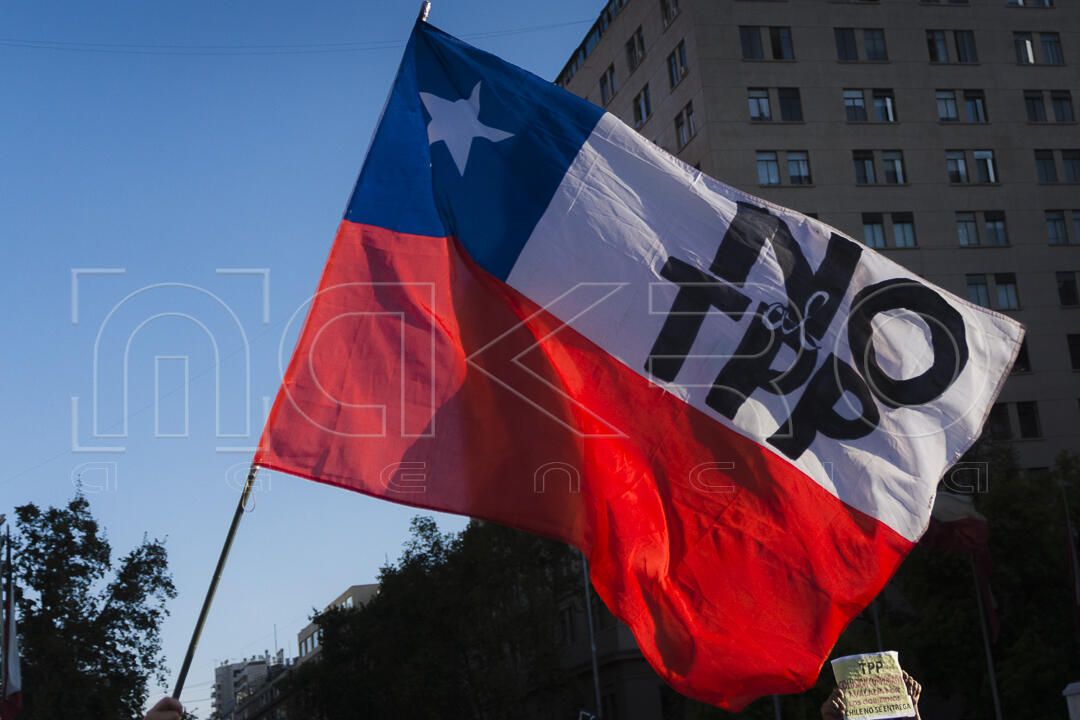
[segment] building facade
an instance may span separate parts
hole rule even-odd
[[[366,603],[377,594],[379,588],[377,584],[355,585],[351,586],[328,604],[323,611],[327,611],[336,608],[349,608],[358,607]],[[316,623],[312,622],[299,631],[297,636],[298,650],[297,662],[304,662],[317,656],[320,650],[321,634]]]
[[[953,293],[1016,318],[1029,329],[1016,366],[990,416],[988,426],[996,435],[1013,439],[1025,468],[1050,467],[1060,450],[1080,451],[1080,136],[1076,107],[1080,89],[1080,6],[1060,0],[610,0],[555,82],[604,108],[686,163],[746,192],[817,217]]]

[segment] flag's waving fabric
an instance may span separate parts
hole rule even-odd
[[[927,525],[937,480],[977,436],[1023,334],[1013,321],[953,297],[821,223],[741,193],[677,161],[599,108],[422,23],[413,34],[260,444],[257,464],[399,502],[487,518],[571,542],[586,551],[595,587],[613,612],[630,626],[650,663],[677,690],[734,709],[762,694],[797,691],[812,683],[842,628],[875,596]]]

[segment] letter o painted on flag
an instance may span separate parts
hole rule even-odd
[[[969,353],[963,316],[940,295],[925,285],[907,278],[895,278],[864,288],[854,297],[848,325],[848,336],[854,365],[867,380],[872,392],[884,404],[892,408],[924,404],[937,398],[955,381],[966,365]],[[874,332],[872,321],[877,314],[892,310],[908,310],[920,316],[928,325],[934,357],[932,366],[920,375],[905,379],[896,379],[884,372],[878,363],[872,339]]]

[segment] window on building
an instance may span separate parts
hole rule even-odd
[[[946,150],[946,161],[948,177],[951,183],[968,183],[968,177],[966,169],[965,154],[963,151],[951,150]]]
[[[960,246],[975,246],[979,244],[979,239],[978,230],[975,213],[971,212],[956,212],[957,235]]]
[[[600,86],[601,100],[603,105],[607,105],[616,93],[616,84],[614,68],[612,63],[600,78]]]
[[[941,63],[949,62],[945,32],[941,30],[926,30],[926,36],[930,62]]]
[[[939,118],[940,121],[954,122],[959,120],[956,98],[954,90],[938,90],[936,93],[936,100]]]
[[[1060,245],[1068,244],[1068,240],[1064,210],[1047,210],[1045,213],[1045,222],[1049,244]]]
[[[793,185],[808,185],[812,183],[808,154],[808,151],[787,151],[787,157],[789,176],[789,182]]]
[[[864,94],[862,89],[844,89],[843,94],[844,102],[847,120],[850,122],[863,122],[867,120],[867,114],[864,102]]]
[[[1026,373],[1032,370],[1027,343],[1025,338],[1022,342],[1012,369],[1011,373]]]
[[[673,52],[668,56],[667,61],[670,87],[674,88],[687,73],[688,70],[685,45],[684,41],[680,41]]]
[[[634,119],[635,127],[639,127],[645,123],[651,115],[651,98],[648,84],[634,97]]]
[[[1024,91],[1024,99],[1028,122],[1035,122],[1039,123],[1046,122],[1047,118],[1044,105],[1043,92],[1039,90]]]
[[[968,300],[974,304],[989,308],[990,307],[988,286],[986,276],[982,274],[968,274],[966,278],[968,294]]]
[[[1007,0],[1007,5],[1019,7],[1053,7],[1053,0]]]
[[[1005,218],[1005,213],[1002,211],[985,211],[984,216],[986,231],[986,244],[1002,246],[1008,245],[1008,239]]]
[[[892,226],[895,246],[899,248],[911,248],[916,247],[916,242],[913,217],[913,213],[909,212],[896,212],[891,215]]]
[[[786,121],[803,121],[800,93],[798,88],[778,88],[778,94],[781,120]]]
[[[884,176],[884,182],[887,184],[902,184],[906,183],[906,178],[904,172],[904,168],[902,151],[896,150],[883,151],[882,157]]]
[[[772,58],[776,60],[793,60],[794,56],[791,32],[790,27],[770,27],[769,30],[772,54]]]
[[[756,156],[757,160],[758,180],[760,185],[776,185],[780,184],[780,177],[778,160],[776,151],[757,151]]]
[[[1066,339],[1071,368],[1074,370],[1080,370],[1080,334],[1067,334]]]
[[[625,47],[628,65],[631,72],[638,66],[644,57],[645,53],[645,47],[643,37],[642,28],[639,26],[634,32],[630,39],[626,42]]]
[[[1052,65],[1064,65],[1064,59],[1059,34],[1055,32],[1045,32],[1040,34],[1040,40],[1042,55],[1042,63]]]
[[[748,99],[750,118],[755,121],[768,121],[772,119],[771,114],[769,96],[769,91],[765,88],[748,88]]]
[[[896,122],[895,100],[892,89],[873,89],[872,94],[876,122]]]
[[[879,28],[873,28],[871,29],[864,29],[864,46],[867,60],[874,61],[887,61],[888,57],[884,30]]]
[[[997,307],[1000,309],[1019,309],[1019,304],[1016,277],[1014,273],[997,273],[994,278],[997,298]]]
[[[1056,279],[1060,305],[1064,307],[1072,307],[1080,305],[1080,292],[1078,289],[1077,281],[1075,272],[1070,271],[1068,272],[1056,272]]]
[[[1037,403],[1033,401],[1022,401],[1016,403],[1019,434],[1020,438],[1037,438],[1042,436],[1041,427],[1038,410]]]
[[[692,103],[688,103],[676,117],[675,123],[678,146],[680,150],[693,138],[696,133],[696,125]]]
[[[1050,183],[1057,182],[1058,179],[1053,151],[1046,149],[1034,150],[1038,181],[1041,183]]]
[[[971,123],[983,123],[988,122],[985,95],[982,90],[964,90],[964,98],[966,111],[967,121]]]
[[[1080,244],[1080,209],[1072,209],[1073,221],[1073,242]]]
[[[1051,102],[1053,109],[1054,117],[1056,122],[1073,122],[1075,119],[1070,91],[1066,90],[1051,91]]]
[[[666,28],[679,12],[679,5],[678,0],[660,0],[661,11],[663,23]]]
[[[764,53],[761,41],[760,27],[756,26],[740,26],[739,30],[742,49],[742,59],[759,60],[764,59]]]
[[[975,165],[977,182],[991,184],[998,182],[996,167],[992,150],[974,150],[973,155]]]
[[[1013,437],[1009,409],[1007,403],[995,403],[992,407],[988,419],[986,430],[992,438],[1003,440],[1009,439]]]
[[[1071,183],[1080,183],[1080,150],[1062,150],[1062,156],[1065,181]]]
[[[855,38],[855,32],[854,28],[835,28],[834,33],[837,50],[838,60],[845,61],[853,61],[858,60],[858,53]]]
[[[953,32],[957,56],[957,62],[962,63],[978,63],[974,32],[970,30],[957,30]]]
[[[876,183],[874,168],[874,159],[872,151],[856,150],[852,152],[855,171],[856,184],[864,185]]]
[[[1014,32],[1013,35],[1017,63],[1022,64],[1035,64],[1034,43],[1032,33],[1028,32]]]
[[[882,248],[886,247],[883,220],[881,213],[862,213],[864,242],[868,247],[875,248]]]

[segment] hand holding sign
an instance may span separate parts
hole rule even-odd
[[[838,687],[822,707],[821,713],[824,720],[888,720],[894,718],[919,718],[917,707],[918,698],[921,693],[921,686],[909,675],[900,668],[896,651],[888,652],[849,656],[833,660],[832,664]]]

